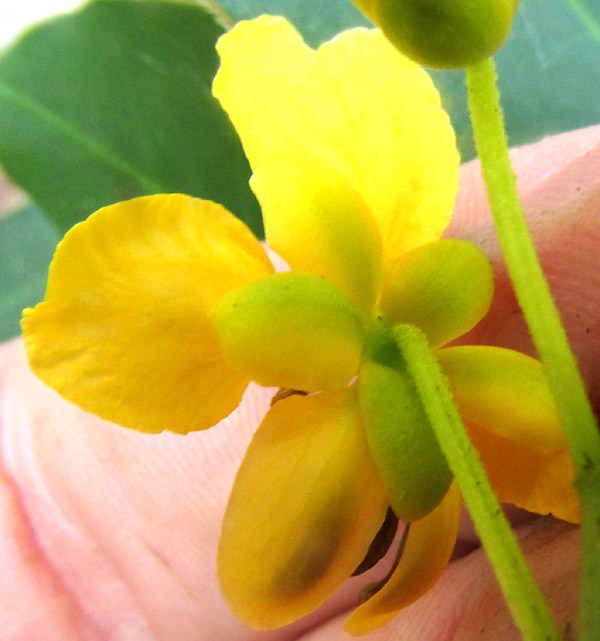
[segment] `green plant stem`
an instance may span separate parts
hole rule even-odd
[[[591,641],[598,638],[600,627],[600,608],[598,602],[600,591],[600,436],[588,398],[565,332],[535,252],[518,197],[515,176],[509,160],[508,148],[493,59],[489,59],[467,69],[467,83],[471,116],[476,146],[498,235],[517,297],[541,360],[544,364],[562,423],[570,452],[576,468],[576,483],[580,496],[583,515],[582,537],[583,545],[581,598],[579,628],[581,641]]]
[[[542,594],[522,554],[512,530],[490,485],[479,457],[469,439],[437,361],[430,348],[426,337],[417,327],[401,325],[394,329],[394,336],[401,351],[442,450],[459,487],[516,623],[526,641],[559,641],[561,637]]]

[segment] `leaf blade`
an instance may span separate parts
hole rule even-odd
[[[11,338],[20,334],[19,321],[22,309],[36,304],[42,298],[45,288],[48,266],[59,236],[40,210],[33,205],[27,205],[0,218],[0,263],[2,267],[2,277],[0,281],[0,342]]]
[[[70,15],[60,16],[29,31],[0,58],[0,158],[12,180],[30,192],[62,231],[103,205],[141,195],[159,192],[183,192],[221,202],[258,232],[262,232],[257,204],[248,187],[249,169],[235,131],[211,94],[210,87],[219,62],[213,45],[223,30],[201,7],[186,3],[99,0]]]

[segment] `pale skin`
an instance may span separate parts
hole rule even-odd
[[[32,376],[25,362],[21,342],[15,341],[0,347],[0,628],[3,641],[329,641],[347,638],[340,627],[365,578],[351,579],[326,605],[302,621],[275,632],[258,632],[247,629],[231,615],[219,592],[214,570],[220,524],[233,477],[251,436],[267,408],[273,391],[252,386],[239,409],[215,429],[186,436],[138,434],[102,421],[66,403]],[[600,126],[551,139],[516,152],[514,158],[523,200],[544,266],[597,410],[600,404]],[[404,611],[387,627],[364,638],[369,640],[408,639],[427,641],[515,640],[520,639],[482,553],[465,519],[459,553],[435,588],[416,604]],[[495,241],[476,165],[464,166],[455,217],[447,235],[474,241],[488,253],[496,273],[496,297],[490,314],[468,337],[470,343],[497,344],[533,353],[531,343],[510,289]],[[567,639],[574,639],[578,542],[577,529],[549,518],[532,517],[516,529]]]

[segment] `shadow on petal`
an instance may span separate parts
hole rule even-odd
[[[354,389],[302,397],[294,396],[278,402],[269,412],[255,435],[236,478],[225,516],[219,552],[219,577],[223,593],[233,611],[242,621],[257,629],[270,629],[285,625],[312,611],[332,594],[353,572],[364,557],[385,516],[387,505],[385,493],[368,451],[358,413]]]

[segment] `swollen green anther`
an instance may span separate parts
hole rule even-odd
[[[518,0],[355,0],[355,4],[376,24],[380,27],[393,45],[410,58],[426,66],[449,69],[469,66],[494,54],[504,43],[510,31]]]
[[[213,310],[212,319],[224,356],[229,364],[261,385],[283,387],[312,392],[343,388],[356,373],[359,365],[364,339],[364,329],[360,313],[340,288],[314,275],[292,272],[286,272],[266,277],[227,294]]]
[[[390,354],[389,365],[369,360],[363,364],[358,381],[358,396],[362,419],[365,426],[369,448],[388,493],[391,506],[398,518],[409,522],[422,518],[436,507],[448,490],[452,477],[412,380],[400,356]]]

